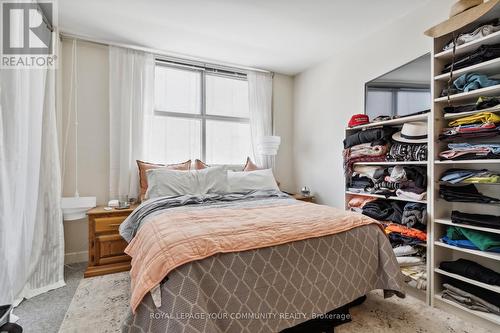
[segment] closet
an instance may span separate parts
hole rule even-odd
[[[426,205],[426,241],[414,245],[426,249],[418,252],[426,258],[426,288],[412,282],[411,276],[407,277],[409,294],[419,297],[428,304],[457,314],[465,320],[474,321],[498,331],[500,322],[500,109],[500,5],[496,4],[487,14],[458,30],[433,39],[432,48],[431,85],[432,107],[430,113],[372,123],[345,129],[346,139],[361,132],[379,128],[391,128],[396,131],[409,122],[427,122],[427,160],[414,160],[398,161],[390,160],[390,153],[378,157],[371,154],[365,161],[361,158],[352,159],[354,150],[344,149],[346,177],[345,208],[365,213],[362,197],[391,203],[380,207],[393,207],[394,202],[413,203]],[[426,198],[416,200],[380,192],[367,179],[359,177],[359,171],[370,178],[374,171],[367,166],[386,168],[385,177],[391,181],[391,170],[398,166],[425,168],[427,177]],[[459,37],[479,31],[479,35],[472,39]],[[468,302],[463,302],[464,291],[467,295]],[[408,269],[402,269],[404,274],[408,274]],[[397,244],[393,244],[396,253]]]
[[[500,50],[500,9],[497,4],[491,11],[474,22],[456,31],[433,39],[432,60],[432,93],[433,97],[431,137],[433,145],[431,159],[432,189],[429,202],[432,234],[430,252],[431,305],[458,311],[461,315],[500,325],[500,315],[459,304],[445,295],[449,292],[447,285],[452,284],[474,294],[483,294],[493,302],[500,299],[500,283],[487,278],[488,269],[500,274],[500,199],[500,182],[500,155],[490,148],[500,144],[498,133],[500,122],[500,106],[496,100],[500,95],[500,53],[496,55],[495,50]],[[469,34],[486,26],[495,27],[486,34],[466,43],[457,42],[453,49],[454,39],[464,34]],[[474,144],[485,144],[478,153],[460,151],[460,147],[451,145],[460,143]],[[479,80],[472,89],[452,90],[474,80]],[[478,247],[477,236],[490,240]],[[463,62],[450,73],[450,63],[459,64]],[[470,239],[476,240],[471,245]],[[452,89],[448,95],[447,89]]]
[[[430,226],[428,215],[428,195],[431,191],[429,151],[429,144],[427,138],[416,144],[411,144],[411,146],[427,147],[427,156],[393,156],[390,149],[377,160],[373,162],[373,157],[366,158],[362,157],[355,159],[351,165],[347,165],[350,157],[346,155],[354,156],[348,150],[353,148],[345,146],[344,155],[346,175],[345,208],[363,213],[384,222],[388,232],[394,224],[409,230],[410,234],[401,235],[400,230],[393,234],[390,240],[401,267],[407,287],[407,292],[425,302],[430,304],[430,295],[428,278],[430,250],[429,244]],[[427,137],[430,137],[429,118],[431,113],[425,113],[389,120],[376,122],[345,129],[345,138],[356,137],[360,132],[373,131],[383,129],[390,132],[384,140],[389,147],[399,143],[391,138],[395,133],[400,132],[404,123],[419,123],[427,128]],[[425,179],[424,185],[419,184],[422,190],[418,197],[410,198],[396,194],[395,187],[401,187],[405,190],[404,186],[393,184],[402,184],[406,182],[415,182],[415,176],[410,174],[415,170],[421,172]],[[418,207],[421,214],[425,214],[421,218],[417,217],[418,223],[407,229],[409,209]],[[391,175],[398,172],[408,173],[404,180],[391,179]],[[358,186],[359,179],[365,179],[364,177],[373,179],[368,186]],[[408,258],[413,261],[421,258],[421,262],[406,262]],[[388,184],[384,184],[380,176],[384,177]],[[416,234],[411,234],[412,230],[423,232]],[[382,175],[373,177],[373,172],[381,174]],[[368,204],[361,198],[367,198]],[[378,143],[368,142],[374,145]]]

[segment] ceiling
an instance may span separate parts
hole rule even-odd
[[[319,62],[392,21],[405,15],[428,2],[410,0],[228,0],[59,0],[59,25],[63,32],[87,36],[113,42],[129,44],[162,50],[178,56],[189,56],[216,62],[220,62],[264,69],[286,74],[296,74]]]

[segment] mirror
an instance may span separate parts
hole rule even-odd
[[[405,116],[425,111],[431,109],[431,94],[430,90],[431,80],[431,55],[428,53],[373,80],[365,83],[365,112],[371,120],[379,116]]]

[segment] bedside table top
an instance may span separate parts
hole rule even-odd
[[[131,213],[137,206],[138,208],[138,204],[134,204],[129,207],[130,208],[122,209],[118,209],[114,208],[111,210],[106,210],[103,208],[107,206],[98,206],[87,211],[87,215],[109,214],[118,213]]]
[[[295,193],[297,194],[291,194],[293,198],[294,197],[297,200],[314,200],[314,195],[305,196],[299,193]]]

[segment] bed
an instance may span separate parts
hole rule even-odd
[[[120,233],[130,243],[125,252],[132,257],[131,282],[131,307],[122,327],[122,332],[278,332],[342,306],[375,289],[383,289],[386,296],[404,296],[400,271],[391,246],[378,222],[363,215],[316,204],[301,202],[278,190],[258,190],[245,193],[212,194],[154,198],[143,203],[121,224]]]

